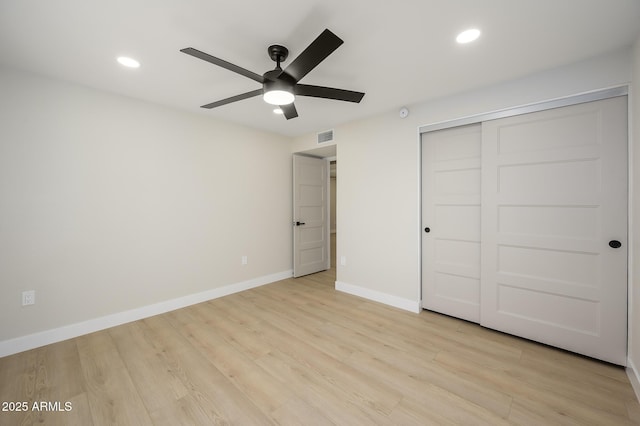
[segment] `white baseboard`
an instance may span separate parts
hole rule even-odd
[[[640,403],[640,378],[638,369],[635,367],[633,362],[629,358],[627,362],[626,372],[631,384],[637,398]]]
[[[346,293],[361,297],[391,306],[415,313],[419,313],[421,310],[421,302],[402,298],[362,287],[349,284],[344,282],[336,281],[335,284],[335,289]]]
[[[87,334],[174,310],[264,285],[292,277],[292,270],[282,272],[260,277],[245,281],[170,300],[81,322],[3,341],[0,342],[0,357],[6,356]]]

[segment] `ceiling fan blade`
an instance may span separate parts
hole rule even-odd
[[[263,91],[261,88],[256,90],[252,91],[241,94],[208,104],[201,106],[201,108],[205,108],[210,109],[241,100],[257,96],[262,95]]]
[[[283,111],[284,115],[287,120],[298,117],[298,114],[296,109],[294,103],[290,103],[292,104],[283,105],[279,106],[282,111]]]
[[[293,77],[296,82],[300,80],[321,62],[341,45],[343,41],[329,30],[325,29],[293,62],[288,65],[284,72]]]
[[[313,97],[330,99],[344,101],[359,103],[366,93],[341,89],[319,86],[301,84],[297,84],[294,89],[296,95]]]
[[[264,79],[263,76],[253,72],[221,59],[210,55],[190,47],[179,50],[182,52],[195,57],[211,63],[259,82],[260,83],[264,83]]]

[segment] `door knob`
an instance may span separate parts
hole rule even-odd
[[[620,241],[616,240],[612,240],[608,243],[610,247],[616,249],[621,247],[622,245]]]
[[[430,228],[429,227],[425,227],[424,229],[425,233],[429,233],[430,232]]]
[[[299,226],[307,224],[306,223],[298,221],[296,221],[295,224],[295,226]]]

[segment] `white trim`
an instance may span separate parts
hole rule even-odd
[[[338,281],[335,281],[335,290],[364,298],[408,311],[415,313],[420,313],[421,309],[421,302],[402,298],[384,293],[358,286]]]
[[[624,85],[567,96],[518,106],[514,106],[499,110],[438,122],[425,125],[419,127],[419,134],[434,131],[492,120],[551,109],[615,97],[627,95],[630,87],[626,84]]]
[[[174,299],[121,312],[32,334],[11,339],[0,342],[0,357],[2,357],[80,336],[112,327],[204,302],[292,277],[292,269],[281,272],[264,276],[241,282],[181,297]]]
[[[419,289],[418,291],[420,303],[420,309],[423,309],[423,281],[422,283],[423,267],[423,232],[423,212],[422,208],[423,188],[423,171],[422,158],[423,154],[422,149],[422,134],[419,127],[417,130],[418,153],[417,157],[417,176],[418,182],[417,207],[418,223],[416,235],[417,235],[417,255],[418,257],[417,262],[418,266],[417,273],[417,281],[419,284]]]
[[[329,158],[325,158],[326,166],[326,177],[325,181],[326,195],[326,208],[325,210],[327,226],[326,227],[325,237],[327,242],[327,256],[325,266],[326,269],[330,269],[332,256],[331,251],[331,196],[331,189],[330,164],[331,160]]]
[[[637,398],[640,403],[640,376],[638,376],[638,371],[635,367],[631,359],[627,359],[627,366],[625,369],[630,382]]]
[[[634,288],[635,276],[633,260],[635,256],[634,243],[628,243],[627,246],[627,346],[627,368],[626,370],[638,400],[640,401],[640,382],[638,379],[638,370],[633,367],[632,358],[633,338],[636,326],[633,322],[634,314]],[[633,122],[634,113],[633,102],[634,95],[633,86],[629,87],[628,102],[628,162],[627,167],[628,179],[627,183],[628,187],[628,196],[627,200],[628,204],[628,232],[627,241],[633,242],[634,231],[636,226],[634,219],[634,177],[635,173],[634,166],[634,145]],[[633,380],[630,373],[634,375]]]

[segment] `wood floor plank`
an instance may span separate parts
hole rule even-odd
[[[0,359],[0,392],[1,401],[9,401],[26,403],[28,408],[26,412],[2,412],[2,418],[7,417],[13,424],[33,424],[37,423],[54,424],[67,424],[68,420],[81,424],[92,424],[91,418],[83,385],[82,374],[79,368],[79,357],[76,345],[72,339],[53,345],[49,345],[5,358]]]
[[[396,425],[422,425],[426,424],[435,425],[468,425],[501,426],[509,424],[506,420],[493,416],[481,408],[473,405],[451,394],[442,394],[441,389],[434,389],[430,392],[426,392],[416,397],[406,396],[390,416]]]
[[[94,424],[127,424],[148,425],[153,424],[147,411],[108,331],[102,331],[75,338],[80,357],[80,365],[87,390],[87,396]]]
[[[231,345],[215,330],[209,330],[208,328],[193,324],[181,317],[180,313],[171,316],[170,321],[178,330],[187,332],[190,343],[241,392],[243,396],[249,400],[258,408],[260,412],[270,414],[294,396],[283,387],[279,392],[273,392],[274,384],[278,381],[265,371],[248,356]],[[198,309],[205,309],[201,305]]]
[[[574,418],[569,417],[555,410],[549,410],[548,407],[541,406],[527,401],[521,401],[517,399],[513,402],[509,420],[512,424],[525,426],[536,425],[578,426],[584,426],[584,424]]]
[[[263,338],[278,347],[280,351],[287,354],[291,359],[296,361],[307,369],[314,372],[337,392],[341,392],[348,399],[357,404],[363,404],[371,409],[387,415],[402,397],[399,393],[382,384],[370,380],[370,378],[327,354],[317,350],[311,345],[302,340],[296,340],[292,346],[290,336],[295,332],[296,324],[288,323],[274,318],[271,324],[262,326],[262,331]]]
[[[354,367],[373,376],[377,376],[379,380],[394,388],[403,394],[403,400],[393,410],[404,412],[408,406],[421,408],[413,413],[414,416],[420,412],[422,418],[426,411],[435,413],[437,416],[429,416],[425,418],[444,418],[452,420],[458,424],[481,424],[494,425],[507,424],[505,419],[509,412],[512,398],[504,398],[500,395],[497,402],[486,402],[491,397],[479,399],[475,397],[468,398],[471,392],[477,392],[477,387],[470,383],[464,383],[459,387],[451,383],[436,383],[430,380],[425,380],[419,375],[407,374],[402,367],[402,363],[392,364],[382,361],[372,354],[361,352],[355,354],[350,361]],[[481,404],[473,403],[474,399],[478,400]]]
[[[618,366],[602,362],[586,357],[577,355],[570,352],[544,345],[532,344],[531,346],[523,352],[521,363],[525,365],[535,366],[555,374],[561,374],[585,380],[589,380],[593,379],[598,382],[598,386],[612,386],[614,391],[619,390],[623,388],[629,390],[628,385],[628,378],[624,370]]]
[[[639,404],[637,399],[630,399],[629,401],[628,399],[626,403],[629,419],[636,424],[640,425],[640,404]]]
[[[282,316],[295,323],[302,322],[309,318],[319,318],[318,322],[324,324],[333,324],[340,325],[345,330],[352,330],[377,341],[384,345],[405,350],[413,348],[423,356],[431,351],[423,342],[418,341],[414,338],[409,338],[395,334],[391,334],[385,331],[386,324],[382,326],[374,325],[375,316],[364,317],[359,321],[354,319],[357,309],[345,308],[344,303],[334,303],[327,301],[322,304],[308,304],[300,305],[294,310],[283,311],[281,303],[274,304],[268,299],[260,304],[260,309],[270,311],[273,315]],[[348,356],[351,351],[349,342],[348,347],[339,349]],[[326,330],[320,330],[322,334]]]
[[[109,331],[116,342],[119,351],[128,370],[154,423],[169,422],[180,419],[189,421],[194,424],[210,422],[216,416],[208,416],[205,411],[200,409],[195,400],[190,397],[190,390],[178,375],[174,373],[175,368],[162,354],[163,347],[159,344],[154,342],[155,339],[148,327],[142,320],[114,328]],[[178,413],[178,417],[173,413]]]
[[[0,359],[0,398],[4,401],[71,401],[72,412],[0,412],[0,424],[134,424],[138,425],[213,424],[415,425],[502,424],[543,425],[617,425],[640,424],[640,407],[624,369],[432,312],[410,313],[334,290],[335,267],[325,272],[282,281],[99,332]]]
[[[213,424],[227,423],[252,425],[271,424],[270,419],[253,402],[249,396],[237,388],[232,377],[223,373],[211,360],[212,353],[204,353],[201,348],[206,346],[206,341],[197,341],[198,347],[194,346],[190,337],[198,334],[202,327],[197,322],[190,328],[183,329],[183,334],[172,325],[176,318],[193,318],[187,310],[177,310],[161,316],[152,317],[143,320],[161,343],[160,355],[173,376],[175,376],[189,389],[190,393],[198,402],[202,411],[210,418],[209,422]],[[227,350],[223,345],[220,349]]]
[[[262,312],[268,312],[270,315],[270,322],[282,328],[287,328],[290,333],[297,339],[304,341],[315,348],[332,357],[338,359],[346,358],[353,352],[353,348],[339,339],[328,339],[322,328],[327,321],[317,317],[314,313],[299,308],[295,311],[289,309],[285,315],[283,315],[282,305],[272,303],[272,301],[267,300],[259,306]]]
[[[433,374],[434,380],[441,384],[445,389],[463,394],[481,404],[490,407],[504,417],[508,414],[511,399],[507,396],[491,389],[487,390],[471,382],[460,380],[457,377],[447,374],[441,380],[437,379],[443,372],[434,373],[433,368],[424,362],[433,359],[436,353],[422,350],[421,358],[413,357],[398,348],[398,344],[391,346],[387,343],[373,340],[367,334],[357,334],[346,328],[332,334],[332,340],[340,341],[341,337],[352,346],[361,349],[360,355],[364,353],[375,353],[377,357],[387,357],[389,363],[386,367],[387,370],[395,364],[401,365],[405,369],[409,368],[407,373],[418,377]],[[331,318],[331,323],[325,323],[320,329],[322,333],[327,333],[329,325],[337,321],[337,315],[325,315],[325,318]],[[306,336],[299,337],[306,341],[310,341],[312,345],[319,339],[318,335]],[[304,317],[295,317],[295,324],[304,323]],[[303,308],[302,313],[311,313],[312,308]],[[288,312],[286,316],[290,317],[295,314]],[[276,311],[271,318],[277,317]],[[359,361],[356,361],[355,366],[359,366]],[[262,304],[263,310],[266,304]],[[268,302],[266,308],[269,309]]]
[[[270,315],[270,321],[260,325],[260,333],[265,341],[274,346],[307,369],[316,373],[319,377],[323,377],[326,382],[338,391],[344,392],[345,396],[359,403],[363,403],[384,413],[389,413],[393,405],[399,401],[401,395],[380,384],[372,387],[369,378],[357,372],[340,361],[340,354],[335,355],[319,350],[313,346],[313,341],[318,336],[305,330],[295,321],[291,321],[277,315]]]
[[[391,423],[386,415],[376,410],[369,409],[366,403],[362,403],[358,398],[354,398],[349,395],[340,387],[336,387],[322,373],[310,368],[303,362],[279,350],[274,350],[257,361],[262,367],[269,371],[275,376],[281,377],[292,390],[298,395],[322,413],[322,417],[326,417],[331,422],[338,425],[349,424],[359,425],[372,424],[382,425]]]
[[[491,390],[485,390],[471,382],[460,380],[454,376],[446,375],[439,383],[446,388],[455,392],[462,393],[467,397],[479,403],[489,407],[494,411],[500,413],[501,416],[506,417],[507,416],[511,399],[507,396]],[[436,380],[444,373],[434,373],[433,369],[438,368],[428,364],[423,364],[421,368],[413,370],[413,374],[430,377],[431,373]],[[317,305],[312,308],[306,305],[298,306],[302,312],[310,313],[314,310],[320,309]],[[378,346],[366,348],[376,354],[378,349],[389,345],[381,342]],[[301,336],[302,341],[316,342],[315,335]],[[333,311],[331,315],[324,315],[325,318],[330,318],[330,322],[335,322],[339,315]],[[404,364],[399,351],[394,346],[394,350],[399,364]],[[294,324],[303,323],[303,318],[295,318]],[[273,316],[271,316],[272,320],[278,317],[278,311],[276,308]],[[262,303],[262,309],[270,309],[269,304]],[[373,317],[368,317],[366,323],[375,322]],[[281,291],[279,302],[284,301]],[[290,317],[295,314],[288,312],[286,317]],[[280,327],[287,327],[287,324],[280,323]],[[262,289],[262,292],[266,292],[270,289]],[[351,343],[353,347],[353,339],[349,339]],[[385,327],[390,324],[384,322]],[[379,381],[378,386],[383,385]],[[299,331],[299,326],[295,328]],[[400,342],[396,342],[396,347]],[[426,355],[423,351],[422,356]]]
[[[624,402],[615,398],[609,398],[607,394],[596,389],[584,388],[565,381],[561,378],[550,376],[540,371],[530,370],[517,365],[506,365],[501,369],[488,369],[472,360],[453,353],[441,353],[436,358],[435,362],[443,365],[450,371],[486,386],[511,395],[522,406],[547,406],[548,415],[555,413],[561,417],[585,424],[625,424],[626,417],[623,413],[625,406]]]

